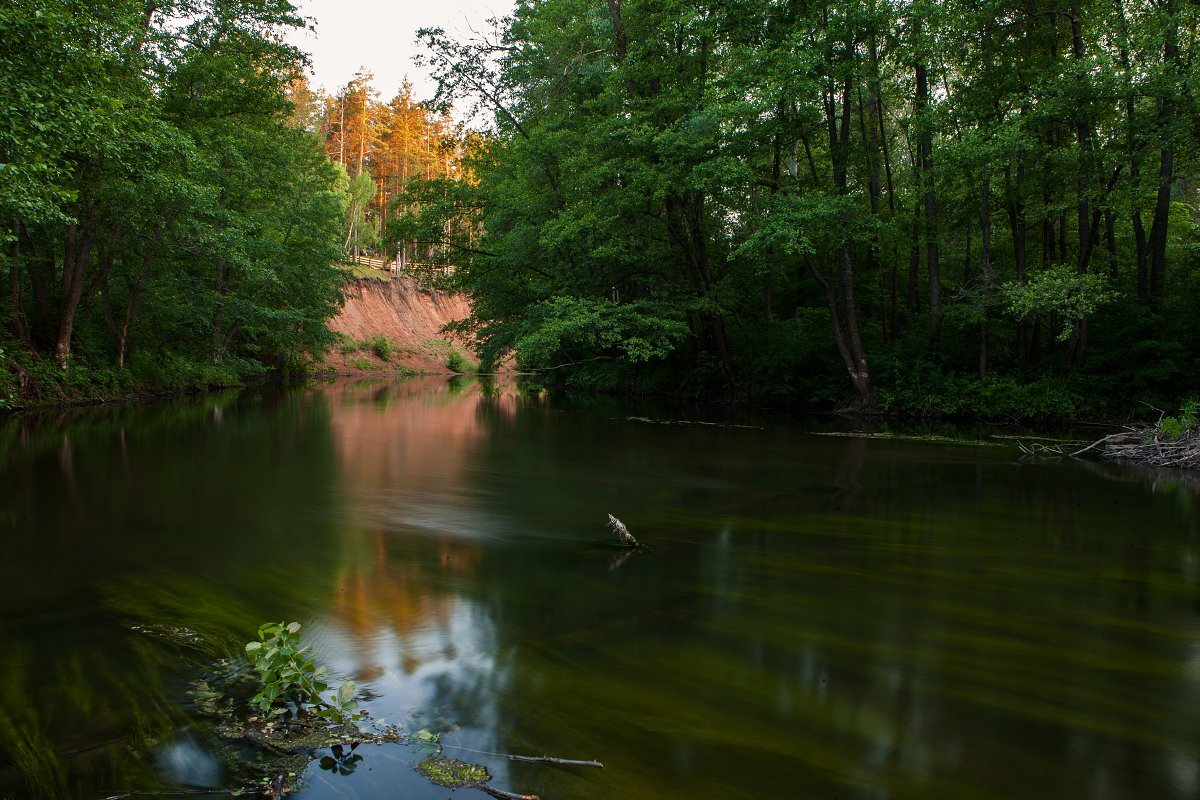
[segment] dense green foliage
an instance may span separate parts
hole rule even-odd
[[[292,709],[303,711],[309,706],[315,706],[319,715],[341,722],[347,721],[359,714],[357,703],[354,698],[356,688],[353,681],[343,682],[330,703],[321,695],[328,688],[327,669],[323,666],[317,666],[311,655],[311,646],[301,646],[300,634],[301,626],[298,622],[287,623],[264,623],[258,630],[258,640],[245,644],[245,651],[258,674],[261,690],[251,699],[263,712],[272,715],[282,715]]]
[[[1197,54],[1200,8],[1183,0],[910,0],[858,2],[658,0],[522,0],[491,37],[458,43],[438,29],[421,32],[445,99],[472,98],[493,122],[493,137],[471,166],[472,181],[456,185],[457,215],[472,209],[485,237],[463,253],[457,277],[477,302],[472,328],[490,362],[516,351],[519,362],[567,383],[826,406],[845,405],[934,413],[1068,416],[1183,394],[1196,387],[1200,283],[1196,203]]]
[[[280,31],[301,22],[287,0],[125,0],[92,4],[66,0],[11,0],[0,8],[0,272],[7,280],[0,302],[7,370],[0,392],[57,397],[229,382],[248,372],[298,364],[333,341],[324,323],[341,301],[338,257],[347,186],[310,133],[287,124],[291,108],[284,91],[304,63],[302,54],[282,42]]]

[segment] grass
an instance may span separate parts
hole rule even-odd
[[[358,264],[343,264],[342,269],[347,275],[349,279],[358,279],[367,278],[386,279],[391,277],[390,273],[366,265]]]

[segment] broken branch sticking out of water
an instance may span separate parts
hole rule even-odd
[[[490,785],[484,785],[478,788],[480,788],[491,796],[505,800],[540,800],[539,796],[535,795],[523,795],[510,792],[500,789]]]
[[[537,757],[514,755],[506,756],[511,760],[517,761],[550,764],[564,766],[581,766],[588,767],[603,768],[603,763],[591,760],[582,760],[564,759],[545,756]]]
[[[243,791],[239,789],[198,789],[192,790],[150,791],[130,791],[107,797],[103,800],[121,800],[132,797],[196,796],[233,795],[239,795]]]
[[[627,547],[638,548],[640,544],[627,528],[624,523],[611,514],[608,514],[609,526],[616,535],[620,544]]]
[[[549,764],[563,766],[574,766],[604,768],[604,763],[594,760],[585,760],[567,759],[545,756],[527,756],[478,750],[472,749],[461,745],[441,743],[441,747],[483,755],[504,758],[515,761]]]

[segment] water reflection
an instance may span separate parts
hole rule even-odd
[[[553,403],[504,383],[425,381],[335,382],[292,393],[261,392],[146,412],[110,411],[92,418],[0,426],[7,448],[0,522],[11,535],[13,558],[2,566],[0,624],[14,645],[0,661],[1,796],[27,781],[46,797],[114,786],[198,786],[212,781],[203,738],[189,737],[176,656],[126,632],[132,620],[188,625],[233,648],[266,619],[300,619],[333,672],[360,682],[376,719],[444,732],[452,754],[489,764],[498,785],[551,797],[811,796],[1009,798],[1193,797],[1200,788],[1195,730],[1200,729],[1200,569],[1196,554],[1196,489],[1183,477],[1087,463],[1022,462],[1016,449],[813,436],[759,417],[756,428],[646,424],[685,413],[602,401]],[[410,771],[413,754],[393,747],[320,754],[305,797],[445,797]],[[582,774],[483,755],[512,752],[601,759],[608,768]],[[651,551],[614,551],[604,526],[608,512],[623,518]],[[115,741],[104,767],[86,768],[65,719],[89,742]],[[116,759],[133,744],[144,759]]]

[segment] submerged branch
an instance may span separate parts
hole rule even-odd
[[[536,757],[513,755],[508,755],[509,760],[526,762],[541,763],[564,766],[577,766],[603,768],[603,763],[591,760],[584,760],[564,759],[546,756]]]
[[[455,744],[449,744],[442,742],[439,746],[446,748],[483,755],[498,757],[516,761],[551,764],[563,766],[582,766],[600,768],[604,767],[603,763],[595,760],[583,760],[567,759],[545,756],[537,757],[478,750]]]

